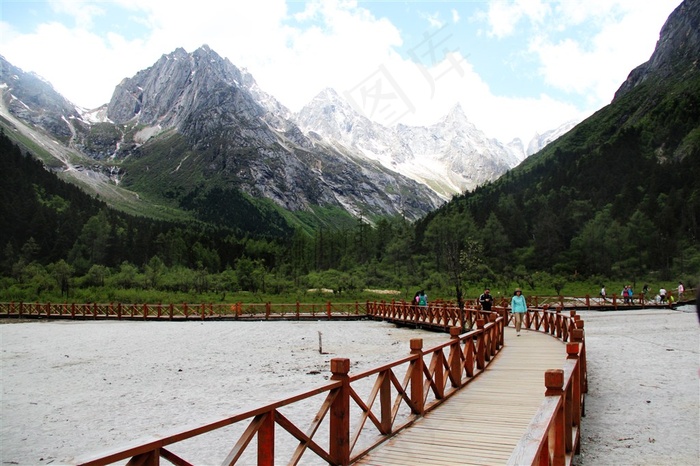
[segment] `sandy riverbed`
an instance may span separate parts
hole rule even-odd
[[[38,465],[45,464],[69,464],[78,457],[184,425],[191,425],[269,402],[323,383],[329,376],[329,360],[334,357],[349,357],[354,372],[397,359],[409,352],[409,340],[419,333],[428,348],[446,340],[444,335],[374,322],[115,322],[35,321],[0,325],[2,384],[2,422],[0,433],[2,464]],[[684,311],[662,310],[599,312],[581,312],[586,326],[589,379],[589,390],[582,432],[582,450],[576,465],[700,465],[699,386],[700,325],[692,307]]]

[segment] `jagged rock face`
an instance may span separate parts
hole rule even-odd
[[[401,125],[391,129],[372,122],[357,112],[334,91],[327,88],[299,112],[295,119],[301,128],[307,132],[319,135],[332,143],[362,154],[367,158],[377,160],[389,169],[395,170],[421,183],[429,185],[445,199],[455,194],[496,178],[518,163],[517,149],[508,148],[486,136],[468,121],[461,108],[457,106],[441,121],[429,127],[417,127]]]
[[[660,38],[649,61],[635,68],[615,94],[613,101],[618,99],[651,76],[657,76],[662,79],[675,74],[698,71],[700,52],[700,0],[684,0],[671,14],[664,25],[660,33]],[[688,63],[692,64],[690,69],[676,69],[680,66],[686,68]]]
[[[32,73],[27,73],[7,62],[4,57],[0,56],[0,83],[4,83],[3,96],[5,106],[18,118],[47,131],[66,144],[70,143],[73,133],[71,126],[68,121],[72,119],[80,119],[80,115],[74,106],[51,87],[51,85]]]
[[[204,174],[207,179],[224,178],[249,194],[268,198],[289,210],[308,210],[314,205],[329,205],[341,207],[356,215],[372,216],[403,213],[413,220],[438,206],[441,200],[426,187],[386,170],[371,161],[361,160],[305,136],[289,118],[290,112],[270,96],[260,90],[252,77],[204,46],[189,55],[181,49],[161,58],[155,65],[122,82],[115,91],[107,111],[108,118],[116,124],[135,124],[152,128],[147,140],[172,129],[183,135],[193,151],[206,159]],[[172,162],[172,168],[177,162],[177,156]]]

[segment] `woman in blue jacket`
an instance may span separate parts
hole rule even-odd
[[[516,333],[519,337],[521,329],[524,315],[527,311],[527,304],[525,299],[520,288],[516,288],[514,295],[511,300],[511,311],[513,315],[515,321]]]

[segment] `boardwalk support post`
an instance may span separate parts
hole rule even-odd
[[[342,382],[339,392],[331,404],[329,452],[334,464],[339,465],[348,465],[350,453],[350,416],[349,407],[350,395],[349,380],[350,360],[347,358],[333,358],[331,361],[331,380],[336,380]]]

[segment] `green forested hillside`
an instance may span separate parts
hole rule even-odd
[[[359,221],[354,227],[320,228],[309,233],[313,220],[295,229],[273,229],[264,217],[252,216],[228,193],[215,189],[207,191],[206,197],[188,199],[192,203],[200,203],[198,211],[206,213],[209,203],[226,203],[237,222],[257,222],[260,228],[246,228],[245,232],[229,222],[203,216],[202,221],[170,222],[124,214],[89,196],[74,185],[62,181],[30,154],[24,153],[0,130],[0,245],[1,300],[27,301],[52,299],[152,301],[195,300],[224,300],[234,292],[252,293],[259,300],[263,294],[293,294],[310,287],[355,290],[369,284],[379,285],[381,279],[351,278],[348,271],[355,266],[378,260],[389,242],[399,230],[409,230],[409,224],[403,221],[381,220],[377,228],[371,228]],[[322,211],[307,215],[322,216]]]
[[[543,271],[562,277],[610,277],[633,281],[650,275],[662,278],[681,277],[697,281],[700,270],[699,222],[700,218],[700,74],[695,70],[677,79],[649,79],[594,115],[498,180],[459,197],[439,211],[427,217],[418,228],[424,238],[448,217],[483,246],[483,264],[494,277],[504,272],[526,274]]]

